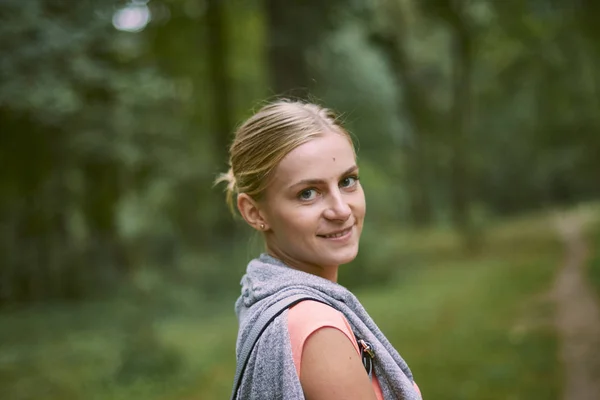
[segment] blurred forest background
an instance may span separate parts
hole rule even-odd
[[[282,96],[309,99],[338,111],[357,143],[368,210],[360,257],[341,271],[340,281],[355,291],[413,369],[426,399],[559,399],[563,385],[558,335],[552,324],[553,304],[544,297],[563,258],[563,248],[547,210],[576,208],[589,222],[585,231],[592,250],[600,243],[597,200],[600,196],[600,2],[592,0],[78,0],[1,0],[0,9],[0,396],[4,399],[214,399],[228,396],[233,375],[236,323],[232,308],[247,261],[261,251],[261,240],[229,215],[221,188],[212,187],[216,174],[227,170],[227,149],[236,126],[267,101]],[[588,280],[600,288],[600,257],[591,254]]]

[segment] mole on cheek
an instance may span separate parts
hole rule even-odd
[[[336,158],[335,160],[335,157],[331,159],[335,162]]]

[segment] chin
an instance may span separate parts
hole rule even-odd
[[[344,249],[336,252],[328,257],[324,260],[324,264],[335,265],[339,266],[340,265],[347,264],[353,261],[356,257],[358,253],[358,246],[353,246],[352,248]]]

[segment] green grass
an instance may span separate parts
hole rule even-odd
[[[507,262],[486,260],[449,263],[428,270],[404,287],[392,292],[364,296],[363,301],[386,334],[409,363],[426,398],[502,399],[519,398],[554,399],[559,388],[559,370],[556,357],[556,339],[550,323],[552,308],[540,295],[547,290],[552,278],[554,260],[550,259],[537,262],[528,260]]]
[[[545,294],[551,286],[554,274],[562,259],[562,249],[545,214],[499,223],[487,231],[480,253],[469,256],[461,252],[458,238],[450,231],[396,232],[386,236],[389,267],[397,269],[394,280],[386,286],[362,290],[357,294],[375,320],[409,363],[426,399],[558,399],[561,386],[561,370],[557,358],[557,341],[551,322],[552,306]],[[0,391],[6,400],[135,399],[187,400],[227,398],[235,366],[234,348],[237,326],[232,310],[232,300],[223,306],[226,311],[219,313],[202,312],[208,305],[197,304],[198,312],[191,308],[160,313],[114,301],[103,304],[39,308],[0,313]]]

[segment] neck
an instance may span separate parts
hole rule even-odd
[[[315,275],[328,280],[337,284],[338,272],[338,266],[324,266],[303,262],[287,256],[268,247],[267,248],[267,254],[281,261],[289,267],[297,270]]]

